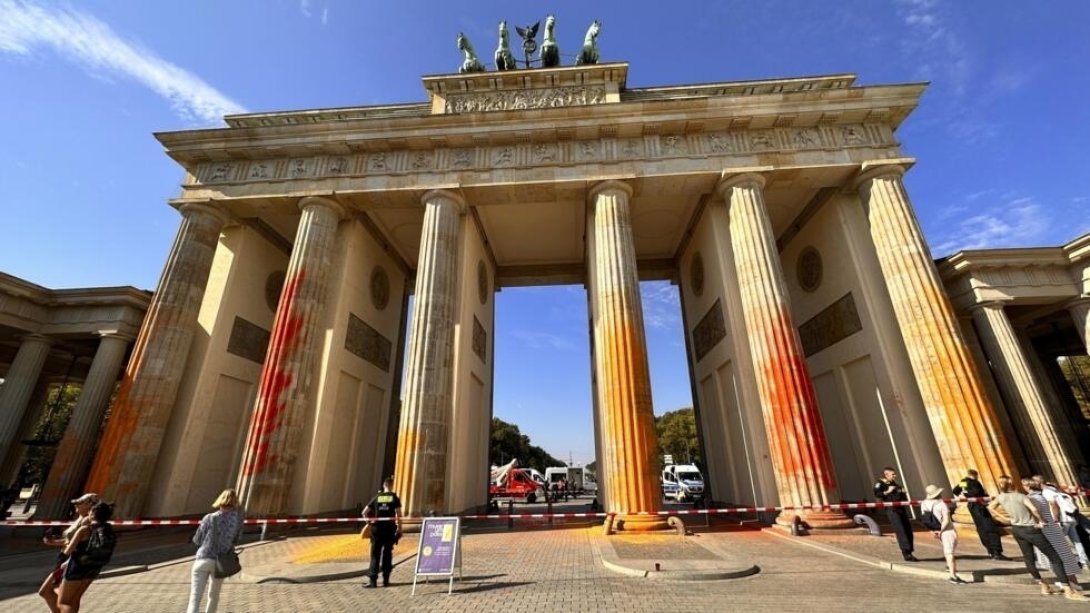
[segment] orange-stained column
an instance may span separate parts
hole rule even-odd
[[[623,530],[647,530],[665,527],[665,517],[637,514],[658,512],[662,496],[659,475],[645,334],[629,203],[632,190],[627,184],[617,181],[606,181],[594,187],[589,193],[593,236],[589,285],[595,316],[592,321],[603,466],[607,511],[619,514],[614,525]]]
[[[1022,444],[1032,470],[1055,482],[1065,485],[1077,483],[1076,472],[1070,459],[1076,456],[1077,444],[1069,427],[1057,420],[1058,406],[1051,411],[1042,386],[1045,382],[1035,374],[1001,302],[989,302],[970,307],[981,342],[1004,394],[1008,410],[1019,431],[1023,433]]]
[[[400,421],[395,476],[395,488],[402,500],[404,514],[416,517],[433,512],[447,512],[446,480],[450,431],[452,417],[453,347],[458,295],[458,257],[463,215],[467,205],[460,196],[452,192],[440,190],[426,193],[422,199],[425,209],[416,277],[414,312],[405,373],[405,389]]]
[[[809,528],[840,528],[854,525],[844,514],[820,507],[841,502],[836,478],[816,397],[797,331],[790,314],[788,294],[774,235],[763,198],[764,176],[755,173],[725,174],[718,187],[728,207],[730,236],[746,328],[744,332],[752,361],[781,505],[818,507],[810,510],[781,513],[776,522],[789,526],[797,515]]]
[[[329,282],[339,224],[347,212],[337,201],[321,197],[306,197],[299,204],[302,214],[297,230],[265,360],[240,472],[238,488],[244,507],[253,515],[286,513],[303,428],[318,378],[317,358],[321,350]]]
[[[223,212],[209,204],[185,204],[180,209],[183,219],[158,286],[149,306],[103,436],[86,487],[116,505],[114,511],[116,518],[135,518],[141,513],[184,371],[220,233],[227,220]]]
[[[35,514],[35,519],[63,519],[69,510],[70,500],[75,497],[85,478],[104,415],[118,379],[128,345],[132,338],[115,332],[102,333],[97,350],[58,449]]]
[[[994,408],[988,399],[949,299],[945,291],[902,182],[904,167],[877,161],[873,166],[865,163],[857,183],[870,225],[870,233],[910,361],[947,474],[947,483],[956,483],[968,468],[978,469],[982,483],[991,488],[1001,473],[1017,477],[1017,470]]]

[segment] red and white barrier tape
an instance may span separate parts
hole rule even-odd
[[[893,502],[842,503],[825,505],[801,505],[730,507],[711,509],[683,509],[652,512],[633,512],[628,515],[654,516],[709,515],[768,513],[787,511],[884,509],[900,507],[917,506],[923,501],[913,500]],[[604,518],[617,514],[608,512],[558,512],[554,513],[516,513],[478,514],[462,515],[460,519],[475,520]],[[246,525],[327,524],[360,523],[364,521],[392,521],[394,518],[373,518],[369,520],[361,517],[318,518],[296,517],[292,518],[250,518],[243,520]],[[197,526],[201,521],[197,519],[149,519],[145,520],[119,520],[110,522],[115,526]],[[0,525],[23,527],[69,526],[70,522],[61,521],[5,520]],[[989,497],[944,499],[948,503],[978,502],[983,503],[990,501]],[[403,520],[418,520],[422,517],[404,517]]]

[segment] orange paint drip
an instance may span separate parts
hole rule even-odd
[[[301,270],[285,283],[282,301],[284,308],[280,309],[274,327],[273,337],[264,371],[262,375],[258,398],[258,405],[251,424],[250,447],[247,454],[248,459],[243,468],[243,474],[248,477],[264,471],[278,457],[269,453],[271,440],[282,424],[281,419],[287,405],[284,393],[293,383],[293,375],[285,369],[301,342],[301,332],[304,321],[302,314],[297,312],[296,298],[299,288],[305,277],[305,270]]]

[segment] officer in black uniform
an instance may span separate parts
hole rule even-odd
[[[392,550],[401,533],[400,516],[401,502],[397,494],[393,492],[393,478],[389,477],[383,481],[383,489],[368,504],[363,510],[362,516],[370,519],[381,518],[393,518],[379,521],[372,521],[370,563],[368,588],[375,588],[377,584],[377,576],[381,565],[384,587],[389,585],[389,579],[392,568]]]
[[[913,555],[914,545],[913,534],[906,507],[899,506],[886,509],[888,519],[896,535],[897,541],[904,560],[914,562],[919,560]],[[897,475],[894,469],[886,466],[883,470],[883,476],[874,486],[874,494],[877,500],[884,502],[896,502],[907,501],[907,497],[902,487],[896,480]]]
[[[996,524],[987,508],[986,503],[978,502],[968,502],[967,506],[978,532],[979,539],[988,552],[990,558],[997,560],[1010,560],[1003,553],[1001,538]],[[974,469],[969,469],[963,479],[951,489],[954,496],[974,498],[986,497],[988,494],[978,479],[978,472]]]

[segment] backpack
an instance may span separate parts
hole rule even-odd
[[[100,567],[106,565],[110,560],[116,546],[117,538],[111,526],[105,525],[91,526],[91,531],[85,551],[79,556],[78,563],[82,565]]]
[[[942,527],[941,523],[931,510],[921,512],[919,519],[925,528],[932,531],[940,531]]]
[[[1057,491],[1056,502],[1058,507],[1062,514],[1071,517],[1079,510],[1072,497],[1065,493]],[[1060,522],[1061,518],[1055,518]]]

